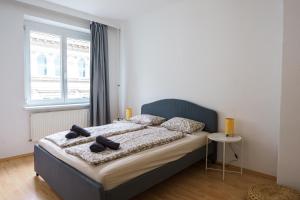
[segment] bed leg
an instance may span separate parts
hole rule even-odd
[[[37,178],[39,175],[37,172],[36,174]]]

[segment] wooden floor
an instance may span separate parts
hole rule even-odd
[[[134,198],[134,200],[187,200],[234,200],[245,199],[248,187],[253,184],[262,183],[274,183],[275,181],[269,178],[258,176],[252,173],[246,173],[242,176],[235,174],[226,174],[225,181],[222,181],[220,172],[212,171],[205,172],[203,163],[197,163],[189,168]],[[0,199],[3,200],[61,200],[53,191],[40,177],[36,177],[33,168],[33,157],[31,156],[10,160],[0,162]]]

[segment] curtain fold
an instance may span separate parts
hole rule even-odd
[[[91,22],[90,26],[91,34],[91,62],[90,66],[91,68],[90,73],[91,71],[90,78],[90,126],[97,126],[109,123],[111,122],[110,115],[109,87],[108,61],[108,49],[107,26],[105,25],[94,22]]]

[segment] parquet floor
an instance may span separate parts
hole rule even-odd
[[[272,179],[251,173],[246,173],[242,176],[235,174],[226,174],[224,183],[222,180],[220,172],[212,171],[205,172],[203,163],[197,163],[167,180],[153,187],[147,191],[135,197],[133,200],[205,200],[238,200],[245,199],[249,185],[260,183],[273,183],[276,182]],[[33,156],[28,156],[26,157],[3,161],[0,162],[0,199],[3,200],[61,200],[50,187],[40,177],[36,177],[33,167]]]

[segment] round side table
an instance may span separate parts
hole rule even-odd
[[[226,137],[225,133],[211,133],[213,134],[208,134],[206,144],[206,170],[210,169],[213,170],[222,171],[222,177],[223,181],[225,177],[225,172],[229,172],[238,173],[242,175],[243,171],[243,140],[241,136],[236,135],[228,137]],[[241,143],[241,151],[240,156],[241,160],[240,165],[240,171],[225,170],[225,164],[226,156],[225,158],[226,148],[226,144],[229,143],[236,143],[239,142]],[[208,146],[209,140],[217,142],[223,143],[223,158],[222,165],[223,163],[222,170],[214,168],[208,168],[207,164],[208,150]]]

